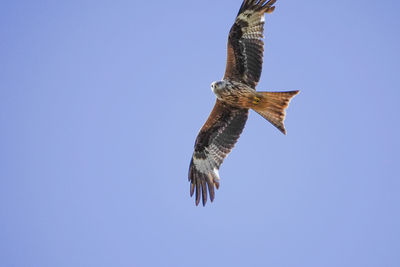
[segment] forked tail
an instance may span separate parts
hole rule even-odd
[[[254,98],[252,109],[266,119],[276,127],[284,134],[286,134],[286,131],[284,125],[285,114],[286,116],[285,110],[288,106],[291,98],[299,93],[299,91],[289,91],[285,92],[257,92],[257,94]]]

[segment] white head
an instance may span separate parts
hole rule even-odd
[[[226,82],[222,80],[223,81],[214,81],[211,85],[211,89],[215,94],[217,90],[218,91],[225,88],[226,84]]]

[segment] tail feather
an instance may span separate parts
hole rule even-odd
[[[286,130],[284,126],[284,121],[286,113],[285,110],[288,106],[291,98],[299,93],[299,91],[289,91],[285,92],[258,92],[253,103],[252,109],[270,122],[284,134],[286,134]]]

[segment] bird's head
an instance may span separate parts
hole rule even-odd
[[[211,90],[215,93],[220,90],[224,88],[226,86],[226,82],[222,80],[223,81],[214,81],[211,85]]]

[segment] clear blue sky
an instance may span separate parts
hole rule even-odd
[[[6,1],[0,4],[0,267],[95,267],[200,266],[348,267],[400,267],[400,131],[399,118],[400,22],[398,1],[310,1],[278,0],[275,12],[267,17],[264,68],[258,90],[302,90],[291,103],[286,122],[288,135],[284,136],[257,114],[251,113],[244,132],[235,148],[221,167],[221,187],[211,205],[196,208],[189,194],[187,172],[196,136],[216,100],[209,85],[222,77],[225,66],[227,35],[242,0],[174,1]]]

